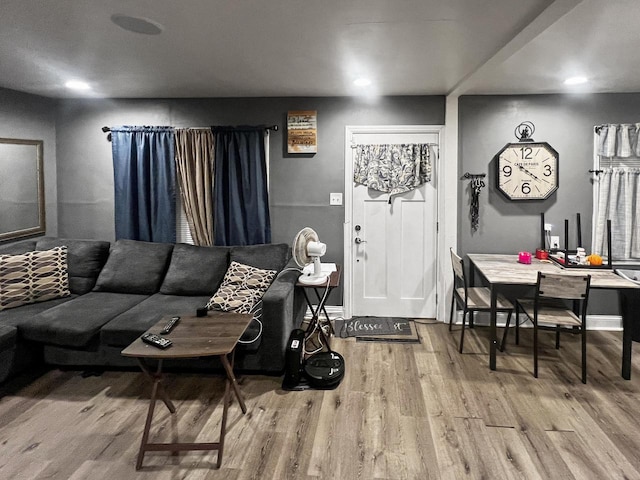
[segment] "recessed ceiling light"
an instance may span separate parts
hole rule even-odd
[[[159,23],[147,18],[138,17],[134,17],[122,14],[115,14],[111,16],[111,21],[118,26],[125,30],[136,33],[148,35],[158,35],[163,31],[164,27]]]
[[[581,76],[574,76],[576,77],[571,77],[566,79],[563,84],[570,85],[578,85],[586,83],[589,80],[585,77]]]
[[[353,83],[354,85],[360,87],[365,87],[371,85],[371,80],[370,80],[366,78],[358,78],[353,81]]]
[[[90,89],[91,88],[88,83],[84,82],[85,81],[74,80],[70,80],[65,83],[65,87],[66,87],[73,90],[78,90],[82,91],[83,90],[85,91]]]

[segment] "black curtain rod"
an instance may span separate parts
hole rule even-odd
[[[108,133],[107,138],[108,141],[111,141],[112,136],[111,135],[111,131],[110,127],[104,125],[101,129],[104,133]],[[270,131],[268,130],[274,131],[278,131],[279,129],[278,124],[273,124],[275,125],[267,126],[266,125],[265,130]]]

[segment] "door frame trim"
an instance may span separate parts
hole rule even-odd
[[[436,221],[439,226],[436,236],[436,254],[438,258],[444,258],[448,252],[444,238],[445,228],[440,224],[444,194],[443,181],[444,175],[438,173],[445,171],[441,168],[444,164],[444,125],[370,125],[360,126],[346,125],[345,129],[344,178],[344,205],[345,217],[343,227],[343,240],[344,262],[342,273],[344,284],[343,296],[344,306],[344,316],[347,320],[352,317],[353,292],[352,251],[351,225],[352,221],[353,193],[352,135],[357,134],[402,134],[421,133],[438,135],[438,145],[437,154],[434,164],[432,182],[436,190]],[[445,310],[443,309],[445,295],[441,293],[442,287],[440,262],[436,261],[436,317],[442,320],[440,312]]]

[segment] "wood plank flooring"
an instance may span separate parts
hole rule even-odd
[[[245,375],[240,378],[249,412],[243,417],[236,401],[231,405],[223,466],[215,470],[216,452],[192,452],[173,456],[164,452],[147,453],[142,471],[136,472],[134,467],[150,393],[150,382],[137,371],[112,371],[84,378],[79,371],[51,370],[28,382],[20,377],[0,387],[0,479],[346,479],[640,479],[640,351],[636,347],[631,382],[620,378],[621,332],[588,332],[588,385],[580,383],[579,336],[563,336],[561,350],[555,351],[553,332],[541,332],[540,378],[532,377],[531,331],[522,329],[520,346],[509,344],[506,352],[498,355],[498,371],[488,370],[488,329],[480,326],[466,332],[464,355],[458,353],[459,326],[452,334],[444,324],[419,324],[420,344],[357,342],[353,339],[334,339],[332,346],[346,358],[347,374],[337,390],[292,392],[281,391],[281,378]],[[178,410],[174,416],[159,402],[152,430],[152,441],[217,441],[222,410],[223,379],[220,375],[168,374],[166,387]]]

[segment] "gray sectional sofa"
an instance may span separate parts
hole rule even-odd
[[[0,310],[0,383],[12,375],[43,362],[50,365],[73,367],[111,367],[134,366],[135,362],[119,354],[124,348],[164,315],[194,314],[197,308],[204,306],[220,284],[231,261],[280,272],[263,296],[262,333],[255,342],[238,346],[235,368],[244,371],[278,374],[283,371],[286,343],[291,331],[301,325],[306,308],[303,294],[295,286],[297,274],[284,267],[291,264],[288,244],[276,244],[233,247],[202,247],[184,244],[168,244],[121,240],[112,243],[104,241],[44,237],[0,246],[0,254],[20,254],[35,250],[48,250],[57,246],[66,246],[70,296]],[[177,361],[167,367],[186,368],[211,368],[210,358],[190,361]],[[259,326],[254,320],[242,338],[253,339],[259,332]]]

